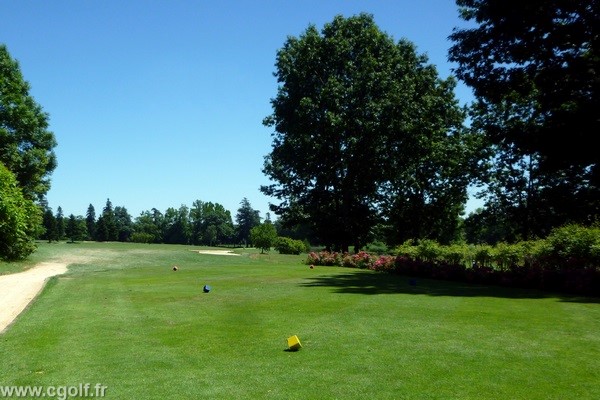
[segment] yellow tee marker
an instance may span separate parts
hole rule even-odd
[[[294,351],[295,351],[299,350],[302,346],[298,337],[296,336],[298,335],[293,335],[295,336],[292,336],[287,339],[288,345],[289,350]]]

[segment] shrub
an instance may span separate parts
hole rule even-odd
[[[422,240],[417,244],[411,239],[393,250],[394,256],[387,255],[375,256],[363,251],[356,254],[320,252],[311,252],[307,260],[307,264],[324,265],[335,265],[353,268],[368,268],[372,270],[425,278],[451,280],[482,284],[494,284],[508,286],[554,290],[585,295],[600,296],[600,227],[567,226],[554,230],[546,240],[526,241],[514,244],[500,243],[495,246],[456,244],[448,246],[442,246],[432,240]]]
[[[417,257],[417,248],[415,244],[414,240],[408,240],[403,243],[403,244],[396,247],[392,253],[393,255],[400,256],[404,256],[412,259],[416,259]]]
[[[491,252],[491,256],[493,261],[496,265],[499,270],[508,270],[511,266],[516,265],[522,260],[524,259],[524,255],[523,246],[520,244],[509,244],[501,242],[496,244],[496,245]]]
[[[372,254],[383,255],[389,253],[387,245],[380,241],[374,241],[366,246],[366,250],[370,253]]]
[[[154,240],[154,235],[144,232],[136,232],[132,234],[130,238],[132,242],[137,243],[152,243]]]
[[[440,257],[446,262],[450,264],[463,265],[470,265],[469,261],[470,261],[469,247],[465,244],[455,244],[448,246],[442,246],[440,249]]]
[[[600,227],[595,227],[589,228],[576,225],[568,225],[563,227],[553,230],[547,238],[548,246],[546,249],[549,250],[547,255],[554,262],[576,268],[587,268],[600,266]]]
[[[42,224],[42,214],[41,210],[33,201],[26,198],[25,197],[13,173],[6,168],[4,164],[0,163],[0,259],[9,261],[26,259],[36,248],[34,238],[43,231]]]
[[[490,266],[492,262],[492,256],[493,250],[492,246],[488,245],[475,245],[474,248],[474,264],[481,266]]]
[[[431,262],[435,261],[439,259],[442,253],[440,246],[436,241],[427,239],[423,239],[425,240],[421,240],[417,246],[417,256],[419,260],[427,262]]]
[[[302,253],[306,251],[306,246],[304,242],[299,240],[292,239],[288,237],[278,237],[275,242],[275,249],[281,254],[293,254],[297,255]]]

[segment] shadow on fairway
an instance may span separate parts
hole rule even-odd
[[[404,293],[409,294],[435,296],[482,297],[521,298],[556,298],[566,302],[593,303],[600,303],[600,298],[586,297],[544,291],[533,289],[514,288],[490,285],[477,285],[460,282],[415,278],[403,276],[357,270],[345,274],[327,275],[321,275],[309,278],[300,286],[309,287],[332,287],[336,293],[347,294],[354,294],[375,295]]]

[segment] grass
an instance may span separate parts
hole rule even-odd
[[[600,307],[597,299],[574,298],[540,292],[423,280],[409,286],[408,278],[335,267],[310,268],[302,264],[303,256],[289,256],[238,249],[242,257],[203,255],[190,251],[190,246],[81,243],[41,244],[37,259],[89,255],[85,263],[72,265],[67,275],[53,278],[33,305],[0,337],[0,385],[73,386],[86,383],[107,385],[107,399],[171,399],[194,398],[252,399],[599,399],[600,393]],[[303,347],[299,352],[287,352],[287,337],[299,336]],[[205,283],[212,287],[211,293],[202,293]]]

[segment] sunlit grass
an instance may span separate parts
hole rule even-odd
[[[102,383],[107,386],[107,399],[176,399],[195,398],[250,399],[600,399],[600,305],[592,299],[568,298],[539,292],[483,287],[436,281],[420,281],[413,287],[404,277],[333,267],[310,268],[302,263],[304,256],[288,256],[241,249],[242,257],[200,255],[187,246],[80,243],[73,245],[41,245],[38,257],[67,257],[68,253],[89,254],[86,262],[71,266],[69,274],[53,279],[36,301],[0,338],[0,385],[70,385]],[[288,352],[286,339],[297,334],[303,346],[299,352]],[[213,289],[207,294],[201,290],[205,283]]]

